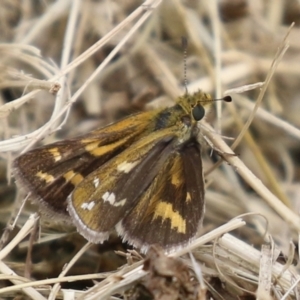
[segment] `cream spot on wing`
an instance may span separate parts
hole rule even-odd
[[[174,210],[172,204],[166,202],[160,201],[155,208],[153,219],[155,219],[159,217],[161,217],[163,221],[169,219],[171,223],[171,228],[176,230],[181,233],[186,233],[186,222],[183,218],[178,212]]]
[[[126,202],[127,199],[126,198],[121,200],[117,202],[116,201],[116,197],[114,193],[105,192],[102,197],[102,200],[103,198],[104,202],[108,202],[113,206],[117,207],[119,206],[123,206]]]
[[[107,199],[109,196],[109,192],[105,192],[102,197],[103,200],[106,201],[107,201]]]
[[[119,201],[114,203],[114,206],[119,207],[117,206],[122,206],[126,203],[127,199],[126,198]]]
[[[128,173],[140,162],[137,160],[138,161],[130,162],[125,161],[117,166],[117,170],[120,172],[123,172],[127,174]]]
[[[114,205],[116,198],[114,193],[105,192],[102,197],[102,199],[106,202],[108,202],[112,205]]]
[[[56,162],[61,160],[62,158],[61,154],[60,153],[58,148],[56,147],[57,148],[52,148],[47,150],[52,154],[55,161]]]
[[[40,171],[34,175],[45,181],[46,183],[50,183],[54,181],[56,179],[53,176],[47,173],[44,173]]]
[[[88,211],[93,210],[91,209],[95,206],[95,202],[93,201],[89,202],[88,204],[88,202],[84,202],[81,206],[82,209],[85,210],[90,210]]]
[[[95,177],[93,180],[94,187],[97,189],[99,185],[100,180],[99,179],[98,177]]]
[[[187,192],[186,197],[186,201],[187,203],[191,201],[191,196],[189,192]]]
[[[75,173],[75,172],[71,170],[72,171],[69,171],[62,176],[64,177],[66,181],[71,183],[75,186],[79,184],[84,179],[82,175],[79,173]]]

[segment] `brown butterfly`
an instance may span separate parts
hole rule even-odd
[[[100,243],[108,239],[110,231],[115,228],[124,241],[146,252],[150,245],[157,244],[170,252],[182,247],[194,239],[202,222],[204,211],[204,184],[201,154],[201,145],[198,140],[199,130],[197,124],[205,115],[205,111],[213,101],[209,95],[199,91],[192,95],[188,94],[178,98],[176,104],[172,107],[134,114],[122,120],[79,137],[58,142],[32,150],[18,157],[14,162],[14,171],[17,181],[21,183],[41,205],[42,209],[53,216],[72,220],[80,234],[91,242]],[[228,96],[222,99],[228,102],[232,99]]]

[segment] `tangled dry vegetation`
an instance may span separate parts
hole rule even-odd
[[[300,5],[299,1],[235,0],[208,1],[178,0],[116,1],[49,0],[39,1],[1,0],[0,5],[0,125],[0,222],[2,235],[0,257],[0,298],[12,299],[84,299],[300,299],[299,285],[300,177],[300,100]],[[206,178],[206,212],[203,226],[198,239],[189,246],[167,257],[160,249],[152,248],[146,258],[124,244],[114,235],[102,245],[90,245],[73,228],[33,214],[39,210],[28,201],[23,206],[26,195],[15,187],[11,174],[11,165],[14,158],[31,147],[83,133],[118,119],[130,113],[163,105],[171,105],[184,90],[182,35],[188,38],[187,75],[189,92],[201,89],[219,98],[228,93],[234,98],[232,104],[217,102],[213,111],[207,116],[205,134],[213,146],[223,152],[222,158],[212,155],[209,146],[203,154]],[[214,168],[215,161],[222,161]]]

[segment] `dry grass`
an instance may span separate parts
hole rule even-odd
[[[144,259],[136,251],[130,250],[115,236],[102,245],[90,245],[71,228],[42,218],[40,237],[36,239],[39,226],[36,208],[23,201],[25,195],[15,191],[11,178],[11,164],[14,157],[34,146],[86,132],[118,119],[128,113],[161,105],[172,105],[175,99],[184,92],[183,54],[180,36],[186,36],[189,41],[187,64],[188,91],[203,90],[218,98],[230,93],[234,102],[227,104],[218,103],[215,110],[202,125],[202,130],[212,146],[221,151],[223,163],[214,168],[209,155],[204,155],[207,185],[206,198],[206,213],[202,232],[194,243],[172,255],[176,262],[183,261],[188,268],[195,299],[233,299],[246,297],[261,299],[300,299],[299,249],[300,212],[300,121],[299,114],[300,76],[299,1],[224,0],[220,1],[171,1],[147,0],[141,5],[140,1],[84,1],[76,0],[16,1],[2,0],[0,4],[0,90],[0,206],[2,236],[0,256],[0,296],[9,299],[21,294],[32,299],[141,299],[142,288],[153,287],[153,269],[156,275],[155,256],[149,256],[150,268],[143,270]],[[168,258],[159,253],[159,258],[169,263]],[[158,278],[164,278],[165,274],[157,272]],[[149,288],[155,299],[161,299]],[[179,293],[176,299],[186,299]]]

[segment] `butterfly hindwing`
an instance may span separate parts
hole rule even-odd
[[[204,212],[204,186],[199,145],[196,141],[184,145],[170,155],[149,187],[140,197],[136,205],[123,219],[116,227],[119,234],[127,241],[137,247],[140,247],[142,251],[146,251],[151,244],[158,244],[167,250],[171,251],[182,245],[182,240],[187,243],[193,239],[197,233],[198,229],[201,224]]]

